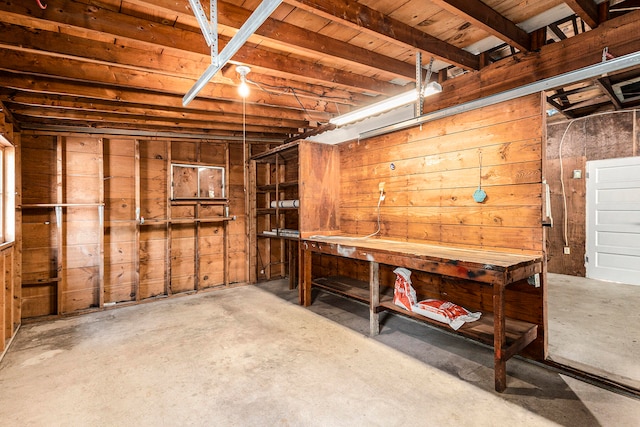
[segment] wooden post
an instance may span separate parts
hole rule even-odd
[[[258,264],[257,259],[258,243],[257,239],[256,210],[256,180],[257,168],[256,163],[253,159],[249,165],[249,170],[245,185],[245,194],[246,192],[245,203],[246,221],[245,228],[246,238],[245,240],[247,257],[246,270],[246,281],[249,283],[257,283],[257,278]]]
[[[134,257],[134,284],[133,284],[136,301],[140,301],[140,230],[141,208],[141,187],[140,156],[140,140],[136,139],[134,143],[134,187],[135,209],[135,219],[134,244],[135,250],[133,255]]]
[[[223,276],[224,286],[228,287],[230,282],[229,277],[230,262],[229,261],[229,232],[228,221],[223,221],[222,225],[223,229]],[[225,218],[229,216],[229,201],[230,193],[229,195],[230,167],[230,150],[228,141],[225,145],[225,181],[224,196],[226,200],[223,206],[223,210],[222,214]]]
[[[200,221],[197,220],[200,218],[201,203],[197,201],[194,207],[194,217],[195,221],[194,226],[195,226],[194,235],[194,282],[193,286],[195,291],[199,291],[200,285],[200,259],[199,246],[200,230],[201,226]]]
[[[300,304],[306,307],[311,306],[311,286],[312,276],[311,272],[312,264],[312,253],[309,248],[305,247],[303,250],[303,266],[304,272],[303,276],[302,285],[299,290],[299,296]],[[308,243],[300,243],[306,246]]]
[[[104,304],[105,282],[104,278],[105,274],[104,259],[105,252],[104,245],[104,208],[105,204],[104,179],[104,139],[99,137],[97,150],[101,157],[100,161],[98,163],[98,178],[100,181],[98,186],[99,190],[97,211],[99,219],[98,224],[98,234],[99,238],[98,247],[98,251],[99,255],[98,260],[98,307],[102,308]]]
[[[60,206],[64,201],[63,176],[64,172],[63,163],[63,141],[61,136],[56,136],[56,198],[55,202],[56,230],[56,299],[56,314],[61,314],[63,311],[63,292],[66,287],[63,272],[63,229],[62,206]]]
[[[371,260],[370,265],[369,292],[370,290],[370,336],[376,336],[380,333],[379,324],[379,319],[378,308],[380,300],[379,271],[379,264]]]
[[[166,216],[167,220],[166,227],[166,239],[165,256],[166,262],[165,291],[166,295],[172,295],[171,281],[172,277],[171,260],[171,253],[172,245],[171,247],[172,237],[171,211],[172,185],[172,179],[171,162],[172,164],[171,140],[167,140],[166,144],[167,154],[167,195]]]

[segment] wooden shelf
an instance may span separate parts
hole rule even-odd
[[[213,218],[195,218],[173,219],[145,219],[143,223],[139,224],[142,226],[146,225],[150,225],[169,224],[167,223],[176,224],[180,224],[203,223],[209,223],[229,221],[235,220],[235,217],[217,217]]]
[[[257,233],[257,237],[262,238],[277,239],[281,239],[298,241],[299,237],[290,236],[278,235],[274,235],[261,233]]]
[[[295,159],[297,164],[298,153],[298,149],[299,141],[295,141],[290,143],[281,145],[252,156],[250,159],[258,163],[274,163],[277,156],[286,162]]]
[[[188,199],[172,199],[171,202],[172,205],[193,205],[197,204],[206,205],[226,205],[230,202],[226,198],[214,199],[204,198],[200,199],[196,198],[192,198]]]
[[[256,187],[256,191],[265,193],[275,191],[276,189],[276,184],[270,184],[266,185],[261,185]],[[288,181],[290,182],[286,182],[278,183],[277,185],[278,189],[284,189],[297,188],[298,186],[298,181]]]
[[[343,296],[369,304],[370,302],[370,297],[369,284],[366,282],[347,277],[337,276],[332,276],[330,277],[324,277],[313,279],[312,285],[331,293]]]
[[[24,204],[17,207],[20,209],[31,209],[44,208],[67,207],[103,207],[105,203],[43,203],[41,204]]]
[[[49,285],[53,285],[61,281],[61,279],[56,277],[57,278],[50,278],[42,279],[27,281],[22,281],[22,286],[27,287],[40,286]]]
[[[486,312],[482,312],[481,318],[476,321],[466,323],[457,330],[452,329],[449,325],[434,320],[416,313],[408,311],[398,306],[390,299],[381,300],[379,307],[380,311],[388,310],[444,329],[450,332],[465,336],[493,347],[494,343],[494,317],[492,313]],[[505,333],[507,342],[506,349],[520,342],[524,338],[526,342],[523,347],[533,341],[537,335],[537,325],[517,320],[505,318]]]
[[[256,209],[256,213],[259,214],[275,214],[279,211],[296,211],[300,209],[298,208],[293,207],[289,208],[284,208],[280,207],[282,208],[260,208]]]
[[[482,312],[481,318],[476,321],[466,323],[457,330],[452,329],[449,325],[406,310],[393,303],[393,291],[391,287],[380,288],[380,303],[375,311],[390,311],[437,327],[452,333],[462,335],[493,347],[494,343],[494,315],[489,312]],[[369,283],[348,277],[332,276],[313,279],[312,285],[325,291],[365,303],[370,304]],[[506,344],[504,350],[509,358],[530,343],[536,338],[538,325],[505,317],[505,328]]]

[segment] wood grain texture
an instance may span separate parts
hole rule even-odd
[[[453,246],[536,252],[544,251],[541,236],[541,199],[543,124],[541,101],[537,94],[436,121],[422,126],[362,141],[346,143],[340,146],[340,225],[345,233],[365,235],[376,231],[379,211],[381,235],[401,240],[424,240]],[[472,195],[481,184],[488,196],[483,203],[474,202]],[[380,183],[384,183],[385,198],[377,208]]]

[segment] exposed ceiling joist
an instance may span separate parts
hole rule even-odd
[[[460,16],[483,29],[490,34],[523,51],[529,51],[531,48],[531,38],[525,31],[484,3],[479,0],[430,0],[435,4],[452,13]]]
[[[599,20],[598,7],[594,0],[566,0],[567,5],[588,25],[592,28],[596,28],[599,24]]]
[[[317,13],[330,19],[339,19],[349,26],[371,32],[395,43],[403,43],[430,55],[468,70],[479,70],[479,59],[474,55],[418,30],[386,15],[357,2],[347,2],[331,0],[284,0],[288,3],[309,11],[313,13]]]

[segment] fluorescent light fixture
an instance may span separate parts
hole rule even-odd
[[[429,82],[424,88],[423,91],[422,96],[426,97],[434,94],[442,92],[442,86],[438,83],[434,81],[431,81],[433,82]]]
[[[384,100],[330,119],[329,123],[339,126],[361,120],[411,103],[416,102],[418,98],[416,89],[393,96]],[[436,82],[431,82],[424,87],[423,96],[428,96],[442,91],[441,85]]]

